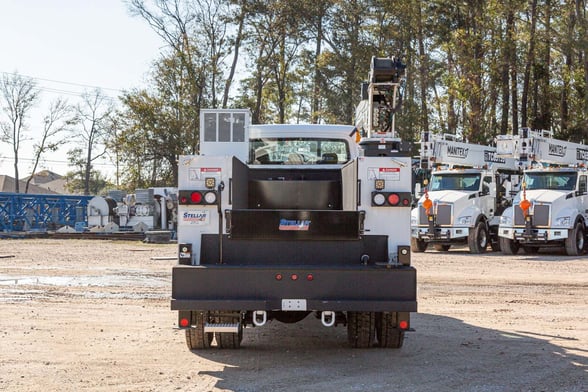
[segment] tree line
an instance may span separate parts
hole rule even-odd
[[[110,116],[108,137],[104,142],[120,170],[121,181],[131,189],[175,184],[177,155],[198,153],[199,110],[203,108],[250,108],[253,123],[353,123],[355,108],[360,99],[360,83],[367,79],[371,57],[400,57],[408,67],[402,108],[396,119],[397,130],[403,139],[417,141],[423,131],[458,134],[471,142],[490,144],[496,135],[510,133],[521,127],[553,130],[557,138],[579,142],[588,140],[588,26],[586,0],[472,0],[458,1],[436,0],[425,2],[416,0],[127,0],[129,11],[149,25],[166,42],[166,49],[154,60],[147,87],[127,90],[120,98],[120,105]]]

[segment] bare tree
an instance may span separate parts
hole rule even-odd
[[[37,102],[40,92],[33,80],[15,73],[13,74],[4,74],[0,84],[0,92],[2,100],[2,110],[5,120],[0,122],[0,141],[11,144],[14,160],[15,193],[19,193],[19,172],[18,168],[20,147],[25,138],[25,133],[27,129],[27,119],[31,110]]]
[[[84,158],[84,194],[89,195],[92,166],[92,162],[106,154],[105,139],[109,129],[109,120],[114,110],[111,99],[103,94],[99,88],[90,92],[83,93],[82,102],[76,106],[75,110],[76,114],[76,119],[79,123],[79,133],[76,135],[79,141],[83,146]]]
[[[43,132],[39,141],[34,144],[34,162],[31,176],[26,180],[25,193],[28,193],[29,185],[33,178],[43,154],[47,152],[55,152],[59,147],[67,142],[65,132],[76,123],[73,109],[63,98],[58,98],[50,104],[48,115],[44,116]]]

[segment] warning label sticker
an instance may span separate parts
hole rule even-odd
[[[368,179],[373,180],[378,179],[382,179],[388,181],[400,181],[400,168],[375,168],[371,167],[373,168],[368,168]]]
[[[207,177],[214,177],[219,179],[221,174],[221,168],[213,168],[202,167],[198,168],[189,168],[188,172],[190,181],[198,181],[203,180]]]

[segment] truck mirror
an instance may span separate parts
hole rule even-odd
[[[505,183],[503,185],[505,189],[505,195],[511,195],[512,193],[512,183],[509,181],[505,181]]]
[[[495,195],[496,195],[496,183],[492,182],[490,185],[489,190],[490,194]]]
[[[414,190],[415,197],[420,197],[421,193],[421,184],[416,182]]]
[[[579,191],[580,195],[586,194],[587,192],[587,183],[586,178],[587,177],[584,176],[580,177],[579,187]]]

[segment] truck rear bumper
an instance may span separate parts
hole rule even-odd
[[[411,267],[388,268],[379,266],[363,266],[339,268],[327,267],[323,268],[304,266],[300,267],[236,266],[211,265],[203,266],[176,265],[172,271],[172,291],[171,310],[291,310],[291,303],[304,304],[304,308],[295,310],[320,311],[324,310],[339,311],[392,311],[417,312],[416,289],[416,270]]]

